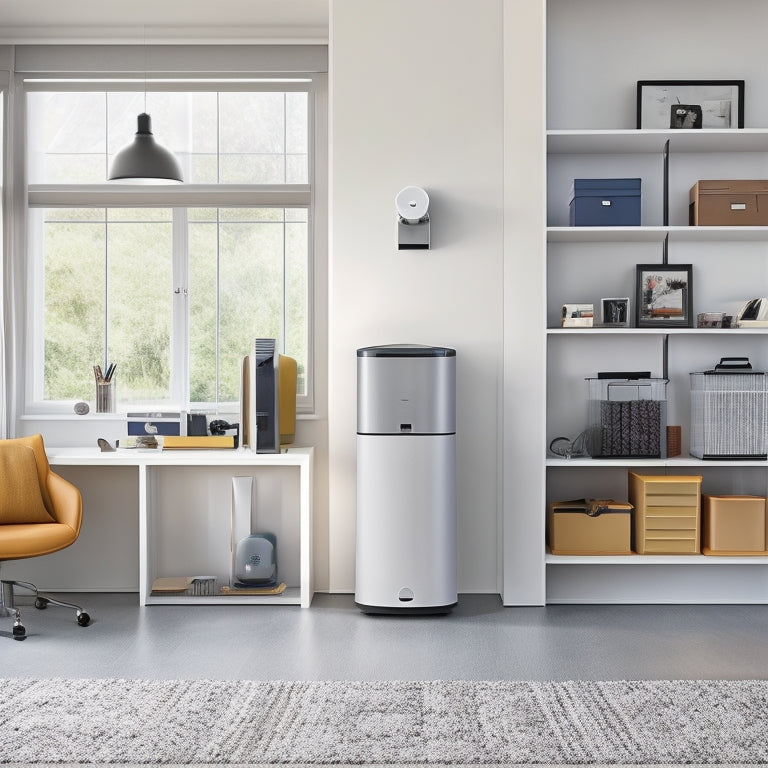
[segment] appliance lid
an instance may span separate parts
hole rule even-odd
[[[357,350],[357,357],[453,357],[457,355],[455,349],[444,347],[439,347],[414,344],[392,344],[388,345],[365,347]]]

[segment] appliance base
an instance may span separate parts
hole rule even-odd
[[[401,606],[375,606],[367,605],[356,602],[354,603],[364,614],[375,615],[442,615],[449,614],[458,603],[458,601],[448,605],[436,606],[409,607]]]

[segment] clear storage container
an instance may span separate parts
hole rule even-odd
[[[768,410],[766,406],[768,391],[768,373],[754,371],[746,358],[723,358],[714,370],[690,373],[691,393],[691,423],[690,452],[692,456],[702,459],[768,459]]]
[[[595,458],[666,458],[666,385],[669,380],[662,378],[610,378],[599,376],[587,379],[589,390],[589,421],[587,446],[589,454]]]

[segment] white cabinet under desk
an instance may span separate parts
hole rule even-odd
[[[311,552],[313,448],[296,447],[279,454],[257,454],[247,450],[183,450],[171,451],[125,450],[102,452],[95,448],[65,448],[49,447],[47,456],[54,471],[66,474],[66,468],[73,468],[90,484],[98,484],[100,473],[109,468],[121,467],[136,473],[138,525],[138,583],[140,604],[293,604],[308,608],[313,596]],[[232,481],[233,476],[253,477],[255,528],[277,535],[278,581],[287,585],[283,593],[275,595],[219,594],[220,585],[228,584],[231,559],[231,523]],[[157,577],[189,577],[216,576],[216,595],[152,594],[152,584]],[[120,549],[121,541],[104,541],[100,544],[106,549]],[[86,508],[83,525],[85,531],[91,511]]]

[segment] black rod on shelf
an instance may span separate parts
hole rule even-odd
[[[669,138],[664,143],[664,177],[662,211],[662,222],[666,228],[669,226]]]
[[[668,255],[669,233],[666,233],[664,239],[663,243],[662,256],[662,264],[667,266],[668,262]]]
[[[668,379],[668,352],[669,334],[664,334],[663,338],[662,351],[662,379]]]

